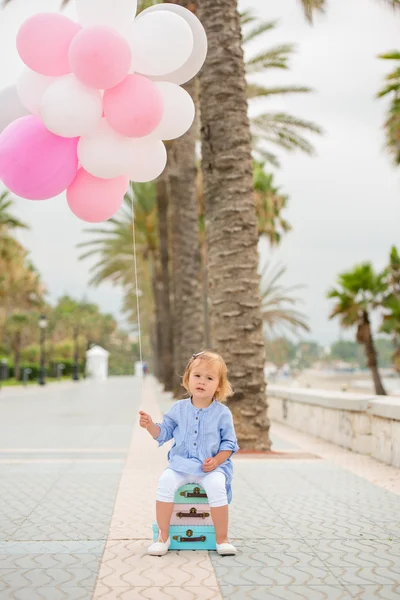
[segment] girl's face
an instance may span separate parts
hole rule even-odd
[[[218,365],[211,361],[206,360],[196,359],[191,367],[189,379],[189,392],[194,397],[205,400],[213,398],[215,393],[219,387],[219,369]]]

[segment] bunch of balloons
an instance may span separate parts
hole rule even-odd
[[[160,175],[166,166],[167,154],[162,140],[171,140],[181,136],[191,127],[195,116],[195,107],[191,97],[181,86],[197,74],[204,62],[207,52],[207,38],[201,23],[192,12],[176,4],[160,4],[151,7],[136,16],[137,0],[75,0],[79,24],[58,13],[37,14],[24,22],[17,35],[17,50],[26,67],[17,84],[0,94],[0,179],[15,194],[30,200],[49,199],[65,191],[69,208],[79,218],[88,222],[100,222],[111,218],[120,207],[130,180],[137,182],[151,181]]]

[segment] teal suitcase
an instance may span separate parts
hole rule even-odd
[[[208,499],[206,494],[203,488],[197,484],[188,484],[183,486],[178,489],[175,495],[174,502],[176,504],[208,504]]]
[[[213,526],[187,526],[183,527],[181,526],[171,525],[169,531],[171,543],[170,550],[216,550],[216,541],[215,530]],[[158,528],[156,522],[153,525],[153,541],[156,541],[158,534]]]
[[[170,550],[216,550],[216,538],[214,525],[198,524],[198,520],[197,515],[205,515],[209,516],[210,510],[207,496],[203,488],[199,485],[195,483],[193,484],[187,484],[179,488],[176,493],[174,499],[174,516],[182,516],[185,520],[185,524],[179,525],[175,522],[170,525],[169,532],[171,543]],[[157,523],[153,523],[153,541],[156,541],[158,534],[158,528]],[[187,507],[187,513],[182,513],[182,504],[187,505],[192,505]],[[201,505],[197,509],[195,505]]]

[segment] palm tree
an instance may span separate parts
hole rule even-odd
[[[159,270],[157,261],[158,238],[157,233],[156,187],[154,183],[145,184],[131,184],[131,189],[125,197],[123,207],[117,216],[112,219],[105,225],[99,228],[85,230],[89,233],[99,236],[77,246],[89,250],[80,256],[81,260],[94,256],[98,258],[97,262],[91,269],[92,277],[89,283],[96,286],[107,280],[113,284],[122,286],[124,290],[124,309],[133,321],[137,322],[137,313],[136,306],[137,294],[134,273],[132,210],[132,202],[134,202],[136,240],[138,274],[140,281],[139,295],[143,290],[152,290],[153,295],[146,293],[146,301],[141,303],[142,331],[146,347],[144,351],[149,352],[148,341],[152,335],[151,331],[159,326],[159,297],[158,290]],[[152,311],[156,309],[156,322],[152,322]]]
[[[282,215],[282,211],[287,208],[288,196],[281,193],[278,187],[275,186],[273,174],[266,173],[264,169],[265,165],[255,161],[253,167],[253,177],[256,201],[257,220],[259,237],[266,236],[271,246],[279,245],[283,235],[291,230],[291,226]]]
[[[31,322],[28,314],[19,312],[14,312],[7,320],[5,324],[11,349],[13,353],[14,363],[14,378],[19,381],[20,375],[20,360],[22,345],[23,347],[24,336]]]
[[[202,280],[197,191],[197,175],[196,144],[198,136],[198,123],[196,119],[189,132],[169,145],[168,158],[169,205],[170,211],[170,235],[172,266],[173,304],[173,334],[174,374],[173,389],[175,397],[182,395],[181,377],[190,356],[204,348],[204,318],[202,298]],[[194,99],[197,95],[197,80],[195,79],[183,86]],[[191,0],[182,0],[179,4],[188,9]]]
[[[306,19],[312,24],[315,12],[323,13],[328,5],[328,0],[299,0],[304,12]],[[377,0],[380,2],[385,4],[394,9],[400,8],[400,0]]]
[[[261,272],[261,283],[262,315],[266,331],[267,338],[271,339],[278,336],[285,336],[286,330],[293,334],[297,334],[300,329],[309,333],[310,329],[306,321],[306,316],[293,307],[299,302],[298,298],[292,296],[292,292],[301,288],[303,286],[297,286],[285,287],[280,281],[287,268],[279,264],[272,267],[267,260]]]
[[[13,203],[13,200],[8,190],[6,190],[1,193],[0,198],[0,233],[3,237],[7,231],[8,232],[13,229],[29,229],[29,226],[24,223],[15,217],[9,210]]]
[[[386,76],[384,88],[378,94],[378,98],[389,96],[391,98],[391,102],[385,124],[386,138],[386,145],[390,154],[392,154],[396,165],[400,164],[400,51],[394,51],[382,54],[378,57],[385,60],[391,60],[396,61],[394,70]]]
[[[356,266],[352,271],[345,272],[339,275],[336,287],[329,290],[327,297],[335,300],[334,307],[330,315],[330,319],[338,317],[343,328],[357,327],[357,333],[356,338],[358,343],[364,346],[368,366],[371,371],[375,389],[376,395],[386,395],[380,376],[378,368],[377,354],[371,328],[371,313],[382,306],[383,299],[387,289],[384,274],[376,274],[370,263],[364,263]]]
[[[235,394],[228,404],[232,411],[240,446],[244,449],[268,450],[270,446],[264,375],[264,348],[258,268],[258,240],[252,168],[251,139],[248,115],[244,61],[241,43],[240,19],[235,0],[198,0],[199,16],[207,32],[209,47],[207,60],[200,74],[200,100],[202,143],[202,167],[204,180],[205,220],[209,269],[209,295],[211,307],[212,345],[226,359]]]
[[[391,336],[393,340],[395,351],[393,355],[393,363],[397,371],[400,372],[400,255],[396,247],[392,247],[391,251],[389,264],[384,272],[384,276],[387,286],[388,292],[383,302],[384,316],[381,331]]]
[[[159,249],[160,273],[159,287],[160,309],[160,346],[158,350],[160,379],[164,385],[165,391],[172,391],[174,387],[174,369],[173,336],[172,307],[172,294],[169,269],[170,257],[170,243],[168,209],[169,205],[168,182],[168,166],[166,170],[158,180],[156,190],[157,202]]]
[[[290,152],[297,150],[313,155],[314,149],[311,143],[304,137],[304,133],[314,133],[319,134],[323,131],[319,126],[309,121],[281,112],[261,112],[250,119],[250,123],[253,145],[253,152],[260,161],[265,161],[279,167],[279,162],[276,156],[269,148],[271,144]],[[246,60],[245,65],[247,88],[247,95],[250,107],[256,106],[259,99],[267,99],[271,97],[296,93],[309,93],[313,91],[311,88],[303,86],[267,86],[256,83],[260,76],[266,76],[267,71],[274,69],[285,70],[289,68],[289,60],[295,49],[293,44],[285,44],[272,47],[253,54]],[[264,34],[270,32],[277,26],[277,22],[261,21],[250,11],[245,11],[241,16],[241,24],[243,31],[243,45],[245,49],[253,42],[260,42]]]

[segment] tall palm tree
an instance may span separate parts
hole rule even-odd
[[[158,291],[159,269],[157,261],[158,238],[157,231],[156,188],[154,182],[145,184],[132,184],[129,192],[125,197],[123,207],[117,216],[109,220],[107,224],[99,228],[86,230],[89,234],[98,236],[78,245],[78,247],[89,249],[80,256],[81,260],[94,256],[98,258],[97,263],[91,269],[92,277],[89,283],[93,285],[98,285],[107,280],[116,285],[121,286],[124,290],[124,308],[131,320],[137,324],[137,313],[136,308],[137,292],[140,294],[146,291],[146,301],[141,303],[142,330],[146,354],[150,351],[148,341],[159,326],[159,296]],[[134,201],[136,243],[140,289],[136,291],[134,273],[132,203]],[[152,312],[155,308],[156,314],[156,321],[152,321]]]
[[[358,343],[364,346],[368,366],[371,371],[375,389],[376,395],[387,395],[382,383],[378,369],[377,354],[371,327],[371,313],[382,306],[383,299],[387,290],[387,285],[384,274],[376,274],[370,263],[364,263],[356,266],[352,271],[345,272],[339,275],[336,286],[327,293],[328,298],[335,300],[335,304],[329,318],[339,317],[342,327],[346,328],[357,327],[357,333],[356,338]]]
[[[291,334],[296,334],[301,330],[308,332],[310,331],[306,316],[293,307],[299,302],[299,299],[293,296],[292,292],[301,288],[303,286],[298,286],[285,287],[280,281],[287,268],[279,264],[273,266],[267,261],[261,271],[261,282],[262,314],[267,336],[270,339],[277,336],[284,336],[288,329]]]
[[[283,235],[291,230],[291,226],[281,213],[287,208],[288,196],[281,193],[279,189],[274,183],[274,177],[272,173],[265,173],[265,164],[255,161],[253,165],[253,177],[256,202],[257,219],[258,235],[267,237],[271,247],[279,244]]]
[[[320,127],[314,123],[283,112],[259,112],[250,119],[253,152],[258,159],[279,166],[279,162],[274,152],[271,151],[271,146],[277,146],[289,152],[299,150],[310,155],[314,155],[314,148],[304,134],[309,133],[319,134],[323,132]],[[268,72],[273,69],[286,70],[290,68],[289,61],[296,48],[293,44],[282,44],[253,53],[245,60],[245,67],[247,87],[247,95],[250,107],[256,108],[260,99],[266,100],[272,97],[297,93],[309,93],[313,91],[310,87],[289,85],[279,86],[269,86],[258,83],[261,75],[265,81]],[[241,16],[241,24],[243,31],[243,46],[246,50],[254,42],[264,41],[264,34],[274,30],[277,25],[277,22],[262,21],[251,11],[245,11]]]
[[[391,336],[395,350],[393,356],[393,363],[397,371],[400,373],[400,254],[395,246],[393,246],[390,255],[389,264],[384,272],[384,276],[387,286],[388,292],[383,302],[383,307],[384,311],[383,320],[381,331]]]
[[[172,317],[172,293],[169,268],[170,260],[170,244],[168,208],[169,208],[168,179],[168,166],[162,176],[158,179],[156,189],[158,221],[159,252],[160,270],[159,290],[160,304],[160,347],[158,351],[159,357],[159,369],[161,382],[164,384],[165,391],[172,391],[174,386],[173,322]]]
[[[233,414],[240,446],[245,449],[268,450],[270,446],[264,375],[264,343],[262,329],[261,300],[259,287],[256,213],[253,183],[250,127],[247,112],[247,100],[244,62],[241,40],[240,20],[236,0],[198,0],[199,16],[207,32],[209,47],[207,60],[200,74],[200,98],[202,145],[202,165],[204,181],[205,219],[209,267],[209,293],[211,308],[212,346],[225,357],[235,393],[229,404]]]
[[[171,248],[172,262],[173,306],[173,330],[174,376],[173,389],[175,397],[181,396],[184,390],[181,385],[181,377],[190,356],[205,347],[204,322],[200,244],[197,196],[197,175],[196,144],[198,136],[198,123],[196,119],[189,132],[169,145],[168,157],[169,161],[167,171],[169,184]],[[195,79],[184,86],[194,99],[197,95],[197,80]],[[181,0],[177,3],[188,9],[190,0]]]
[[[394,70],[385,77],[385,85],[382,90],[378,93],[378,98],[389,96],[391,100],[385,124],[386,140],[386,145],[389,152],[392,156],[396,165],[400,164],[400,51],[395,51],[379,55],[379,58],[386,60],[396,61]]]

